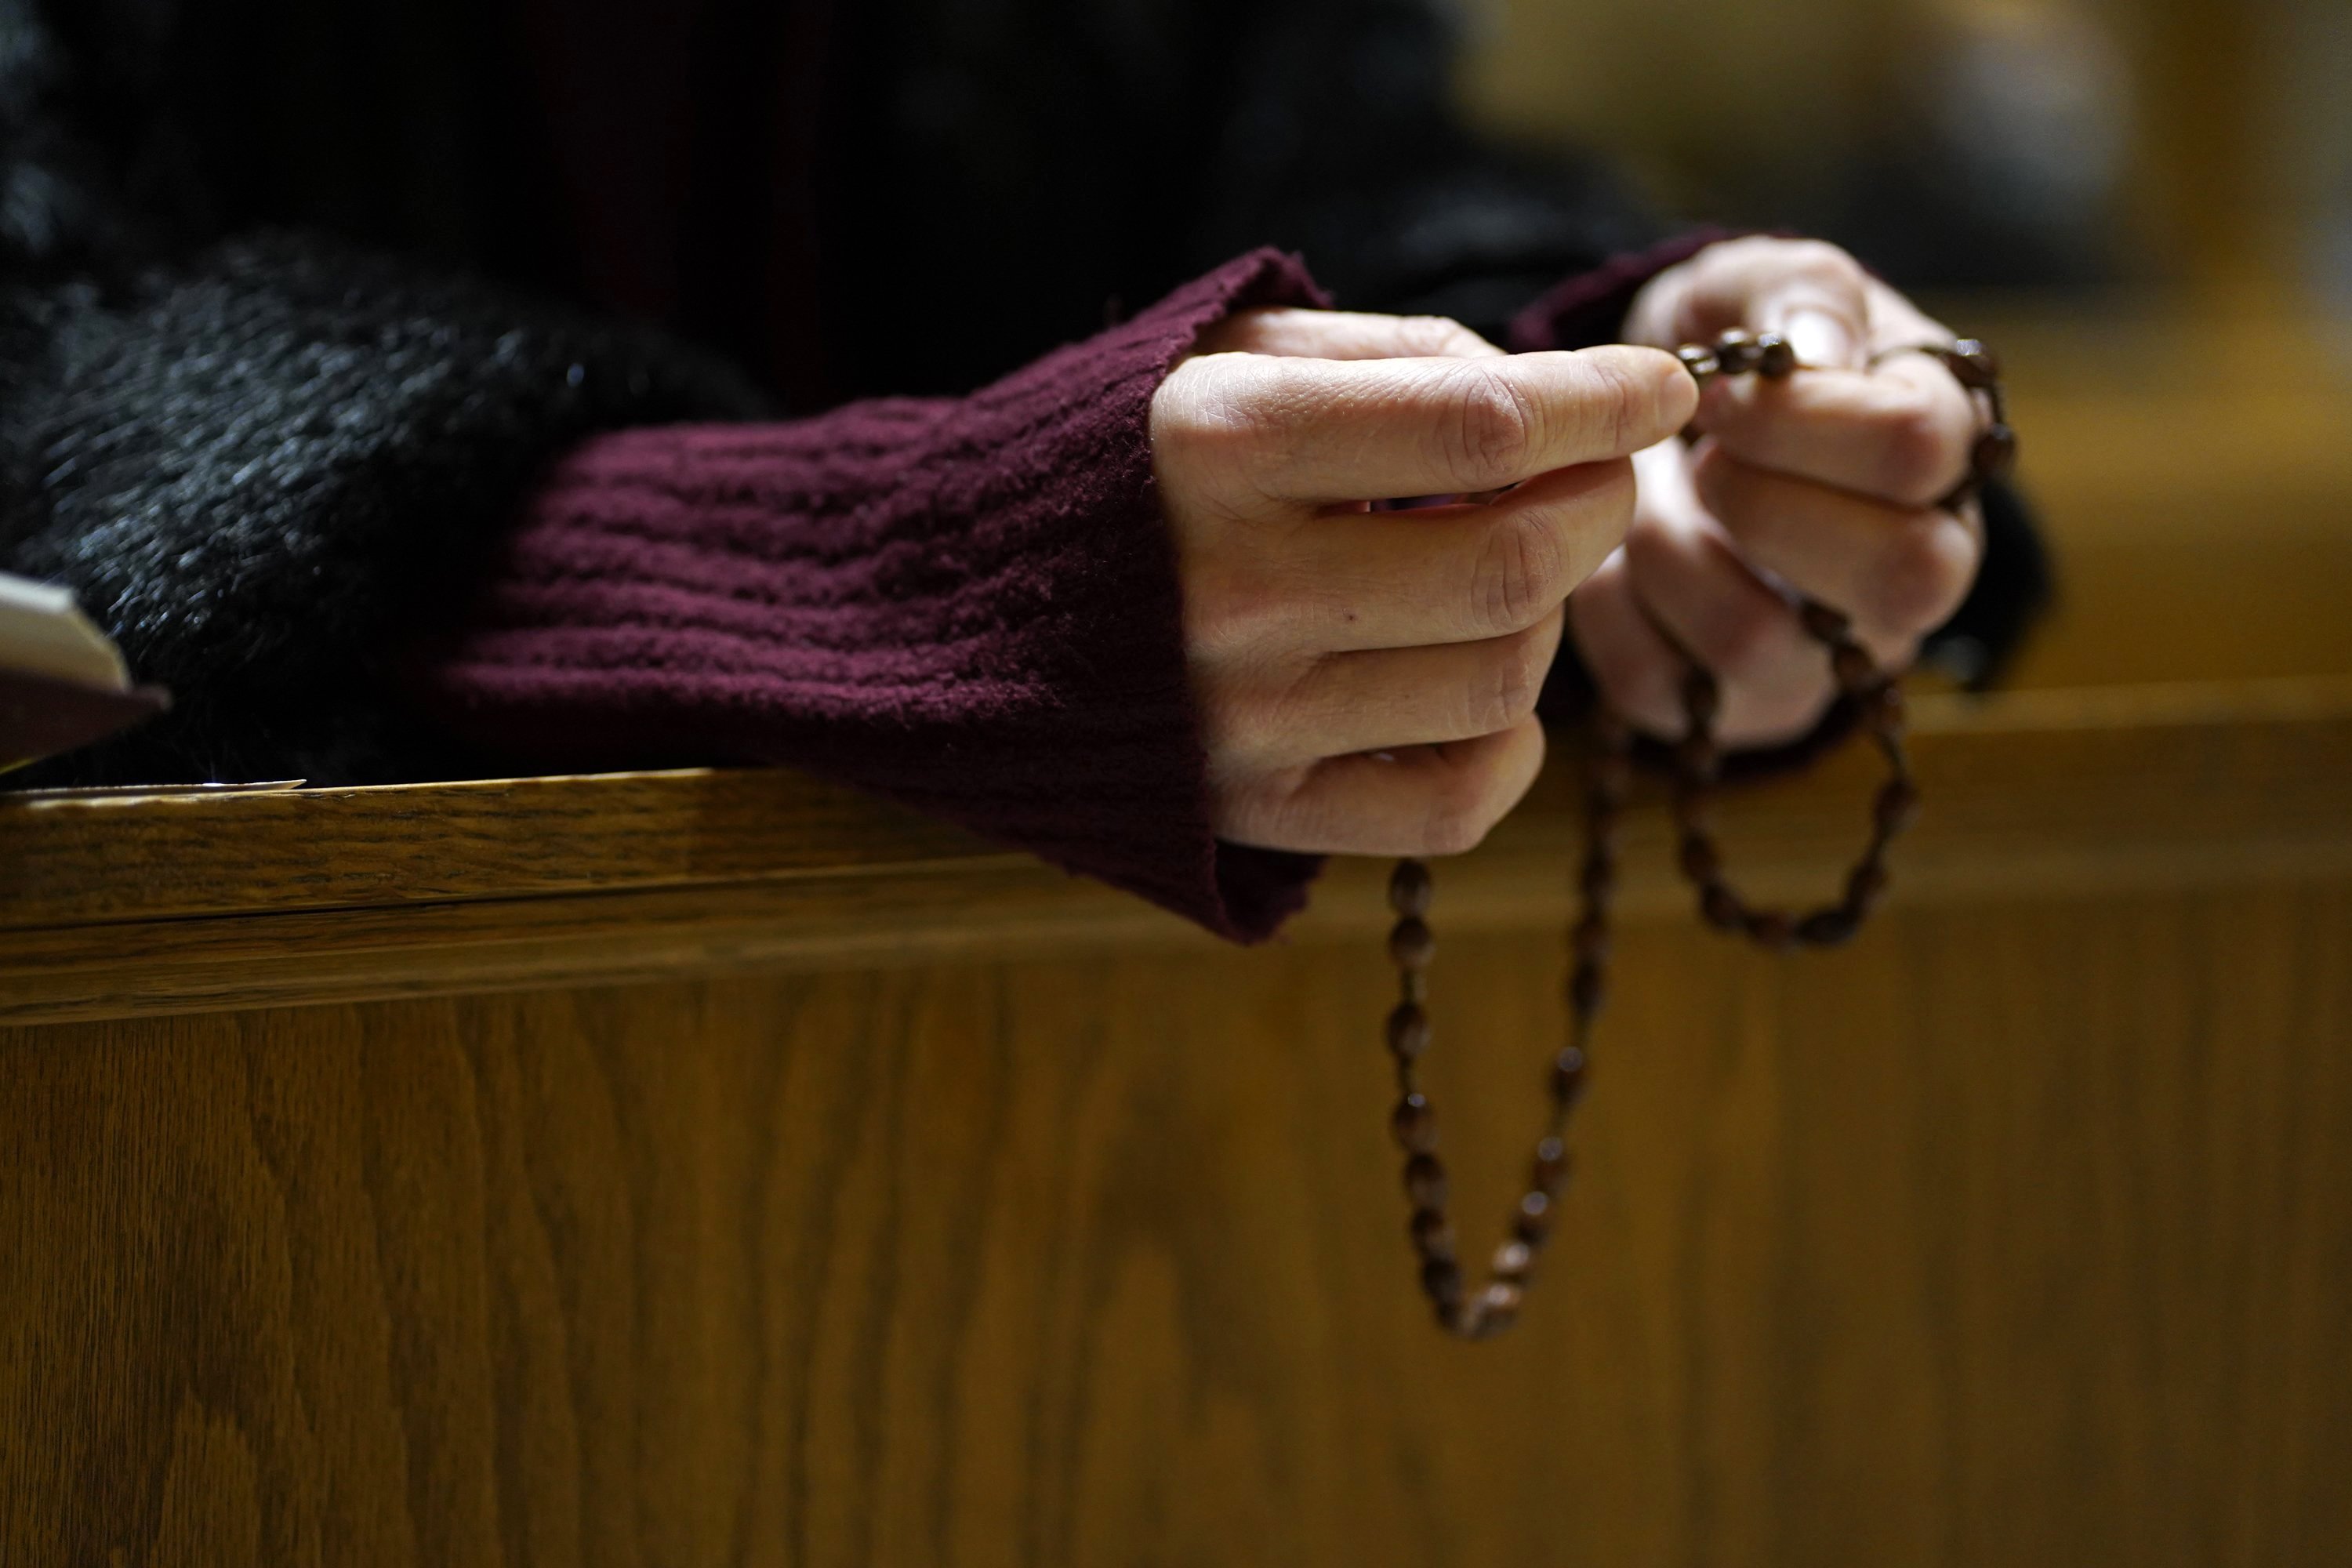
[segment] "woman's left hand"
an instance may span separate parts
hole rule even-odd
[[[1704,437],[1692,446],[1672,439],[1636,457],[1638,509],[1623,544],[1570,596],[1568,620],[1578,648],[1608,702],[1646,731],[1673,738],[1685,728],[1678,692],[1689,654],[1717,675],[1723,692],[1717,734],[1726,746],[1765,746],[1799,738],[1816,723],[1834,694],[1824,649],[1802,630],[1788,589],[1849,613],[1860,639],[1884,666],[1900,668],[1963,598],[1982,556],[1982,517],[1973,500],[1953,512],[1937,507],[1964,479],[1982,415],[1951,374],[1930,355],[1894,352],[1954,336],[1832,245],[1749,237],[1714,245],[1650,282],[1628,316],[1626,340],[1669,349],[1735,328],[1783,333],[1809,369],[1780,382],[1751,376],[1717,378],[1706,391],[1694,423]]]

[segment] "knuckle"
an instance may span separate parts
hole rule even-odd
[[[1523,631],[1538,621],[1566,595],[1566,552],[1548,519],[1532,510],[1508,513],[1488,529],[1473,577],[1469,612],[1475,629],[1496,636]]]
[[[1907,403],[1889,416],[1883,426],[1881,445],[1884,479],[1889,494],[1913,504],[1924,504],[1943,492],[1957,477],[1963,460],[1944,421],[1931,403],[1924,398]]]
[[[1465,734],[1485,734],[1509,729],[1534,713],[1549,668],[1540,626],[1496,639],[1481,660],[1479,669],[1465,693],[1462,725]]]
[[[1501,816],[1494,764],[1482,759],[1478,763],[1444,769],[1433,784],[1421,834],[1421,853],[1442,857],[1465,853],[1479,845]]]
[[[1522,477],[1521,467],[1538,442],[1538,415],[1532,404],[1508,378],[1476,362],[1467,362],[1451,374],[1444,394],[1439,457],[1467,490],[1492,489]]]
[[[1960,547],[1959,530],[1929,525],[1907,528],[1885,551],[1869,584],[1874,622],[1906,633],[1926,629],[1940,623],[1957,607],[1971,576],[1971,565]]]
[[[1782,255],[1787,264],[1824,282],[1859,289],[1865,275],[1859,262],[1846,249],[1829,242],[1814,238],[1783,242]]]

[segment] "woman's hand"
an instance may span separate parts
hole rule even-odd
[[[1665,439],[1687,423],[1698,400],[1687,374],[1666,353],[1628,347],[1507,356],[1452,321],[1265,309],[1228,319],[1157,390],[1150,416],[1155,471],[1179,556],[1190,667],[1205,731],[1216,833],[1235,842],[1295,850],[1425,855],[1467,849],[1527,791],[1544,756],[1534,705],[1561,636],[1564,600],[1622,539],[1635,505],[1631,454]],[[1446,496],[1465,500],[1407,512],[1371,510],[1384,499]]]
[[[1870,369],[1872,354],[1953,337],[1837,248],[1818,243],[1755,238],[1717,244],[1652,280],[1627,318],[1628,338],[1664,347],[1712,339],[1727,328],[1783,332],[1809,370],[1783,381],[1720,377],[1701,399],[1696,423],[1706,437],[1691,447],[1674,441],[1640,455],[1638,510],[1623,544],[1573,595],[1568,616],[1577,647],[1608,702],[1649,731],[1672,738],[1685,727],[1677,693],[1687,653],[1717,675],[1723,692],[1718,731],[1726,745],[1764,745],[1796,738],[1812,727],[1834,694],[1824,650],[1803,632],[1787,595],[1790,588],[1852,615],[1859,638],[1884,665],[1907,665],[1922,636],[1950,615],[1969,588],[1981,554],[1981,516],[1972,502],[1956,514],[1935,507],[1965,477],[1980,413],[1948,371],[1927,355],[1895,353]]]

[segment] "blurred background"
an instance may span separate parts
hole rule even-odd
[[[2011,683],[2046,686],[2352,673],[2352,5],[2340,0],[1462,0],[1469,47],[1458,87],[1468,113],[1490,133],[1528,146],[1601,149],[1664,210],[1690,218],[1805,231],[1836,239],[2007,360],[2026,453],[2021,470],[2058,553],[2061,601]],[[1657,80],[1656,59],[1677,62],[1671,81]]]

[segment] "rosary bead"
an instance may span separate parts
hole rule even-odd
[[[1747,935],[1759,945],[1771,951],[1783,951],[1793,945],[1795,939],[1795,923],[1787,913],[1777,910],[1749,912],[1746,923]]]
[[[1758,335],[1756,342],[1756,368],[1762,377],[1771,380],[1786,379],[1798,368],[1797,358],[1792,345],[1781,334],[1769,332]]]
[[[1889,780],[1878,791],[1874,808],[1874,822],[1881,837],[1891,837],[1906,830],[1916,817],[1919,798],[1916,786],[1906,778],[1899,776]]]
[[[1416,1251],[1425,1260],[1454,1258],[1455,1244],[1454,1232],[1444,1210],[1425,1207],[1413,1210],[1409,1223],[1410,1234]]]
[[[1892,739],[1899,736],[1906,718],[1906,701],[1900,686],[1891,679],[1872,689],[1866,702],[1867,719],[1875,732],[1884,738]]]
[[[1572,1014],[1579,1018],[1591,1018],[1599,1013],[1606,998],[1605,973],[1597,961],[1589,958],[1580,961],[1574,966],[1568,989],[1568,995]]]
[[[1599,753],[1594,759],[1591,774],[1592,789],[1613,804],[1622,800],[1630,791],[1633,781],[1633,764],[1631,757],[1622,752]]]
[[[1423,1264],[1421,1278],[1423,1290],[1430,1300],[1443,1310],[1455,1307],[1463,1300],[1464,1278],[1458,1264],[1450,1258],[1433,1258]]]
[[[1848,879],[1846,888],[1846,907],[1859,915],[1865,913],[1885,891],[1889,879],[1884,865],[1874,858],[1854,868]]]
[[[1427,913],[1432,902],[1433,885],[1430,872],[1421,861],[1411,859],[1400,859],[1389,883],[1388,897],[1391,910],[1401,917],[1421,917]]]
[[[1606,900],[1615,888],[1615,869],[1612,858],[1604,853],[1588,853],[1582,866],[1580,880],[1581,892],[1588,900],[1596,902]]]
[[[1580,919],[1573,929],[1572,946],[1575,956],[1581,963],[1600,963],[1605,962],[1611,952],[1611,938],[1607,921],[1596,913],[1588,913]]]
[[[1427,924],[1417,916],[1407,916],[1397,922],[1391,932],[1390,950],[1392,960],[1399,968],[1411,971],[1426,969],[1435,951],[1433,935]]]
[[[2004,423],[1996,422],[1989,426],[1977,439],[1971,452],[1970,466],[1972,476],[1979,481],[1989,481],[2003,478],[2014,465],[2018,444],[2013,429]]]
[[[1812,911],[1798,924],[1796,933],[1800,941],[1814,946],[1838,946],[1851,940],[1858,931],[1861,916],[1850,904]]]
[[[1970,391],[1991,391],[1999,383],[2000,369],[1997,355],[1979,340],[1963,339],[1956,342],[1939,355],[1956,379]]]
[[[1717,882],[1721,878],[1722,867],[1719,852],[1708,838],[1698,833],[1687,833],[1680,844],[1679,861],[1682,873],[1693,882],[1703,886]]]
[[[1809,599],[1801,602],[1800,612],[1801,619],[1808,632],[1819,641],[1832,645],[1847,640],[1851,631],[1851,620],[1843,612]]]
[[[1733,889],[1720,881],[1706,884],[1701,890],[1700,907],[1703,917],[1709,925],[1719,931],[1735,931],[1744,928],[1747,912],[1743,902]]]
[[[1755,367],[1758,356],[1757,343],[1748,333],[1733,328],[1721,333],[1715,346],[1715,353],[1722,374],[1735,375],[1744,374]]]
[[[1714,351],[1699,344],[1685,344],[1676,351],[1677,357],[1686,371],[1703,389],[1720,371],[1721,365]]]
[[[1556,1194],[1567,1175],[1570,1164],[1569,1157],[1562,1140],[1555,1136],[1548,1136],[1538,1142],[1530,1167],[1529,1190],[1543,1192],[1548,1195]]]
[[[1426,1050],[1431,1041],[1432,1029],[1424,1009],[1417,1004],[1408,1002],[1400,1005],[1390,1013],[1386,1027],[1387,1043],[1391,1052],[1403,1061],[1414,1060]]]
[[[1410,1153],[1427,1153],[1434,1149],[1436,1142],[1436,1121],[1434,1110],[1427,1098],[1417,1092],[1409,1092],[1399,1100],[1392,1113],[1391,1129],[1397,1142]]]
[[[1434,1155],[1425,1152],[1416,1152],[1408,1160],[1404,1168],[1404,1183],[1407,1194],[1416,1208],[1442,1209],[1446,1205],[1447,1184],[1443,1165]]]
[[[1513,1230],[1516,1237],[1531,1247],[1539,1247],[1549,1237],[1551,1226],[1551,1200],[1548,1194],[1538,1192],[1528,1192],[1520,1198]]]
[[[1847,639],[1832,647],[1831,657],[1832,672],[1840,688],[1851,694],[1859,691],[1879,678],[1879,671],[1868,653],[1858,644]]]
[[[1514,1283],[1523,1282],[1530,1271],[1534,1259],[1533,1250],[1523,1242],[1513,1240],[1500,1244],[1494,1256],[1491,1267],[1493,1274],[1499,1279]]]
[[[1574,1107],[1584,1091],[1588,1068],[1585,1053],[1579,1047],[1570,1046],[1562,1048],[1556,1056],[1551,1073],[1550,1092],[1555,1104],[1564,1110]]]
[[[1685,675],[1680,686],[1680,695],[1685,715],[1694,728],[1711,726],[1718,716],[1720,702],[1719,685],[1713,674],[1706,668],[1695,667]]]

